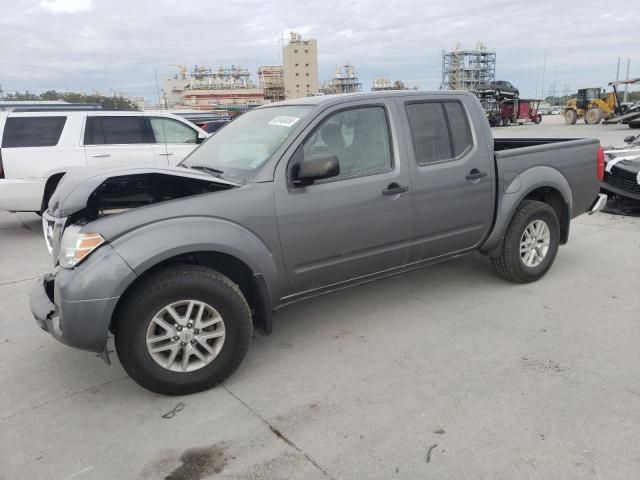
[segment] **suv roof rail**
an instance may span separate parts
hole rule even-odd
[[[138,110],[130,109],[109,109],[97,108],[90,106],[86,107],[79,107],[51,108],[28,108],[30,107],[22,108],[16,108],[10,111],[13,112],[23,113],[26,112],[66,112],[81,111],[114,112],[138,112]]]

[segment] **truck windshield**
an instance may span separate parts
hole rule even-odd
[[[257,109],[245,113],[221,129],[196,149],[182,162],[182,166],[216,172],[225,178],[245,180],[251,177],[269,158],[275,151],[291,134],[299,123],[315,107],[311,106],[283,106]]]

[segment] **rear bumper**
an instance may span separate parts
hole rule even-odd
[[[598,196],[592,205],[589,209],[588,213],[590,215],[599,211],[603,209],[606,204],[608,200],[607,194],[599,193]]]
[[[21,179],[0,179],[0,210],[19,211],[30,211],[39,212],[41,209],[42,200],[44,192],[44,181],[40,179],[29,180]]]

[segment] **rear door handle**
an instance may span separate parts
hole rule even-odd
[[[101,153],[99,154],[92,154],[91,157],[97,158],[110,157],[111,155],[107,153]]]
[[[476,180],[484,177],[488,175],[486,171],[478,171],[480,170],[474,168],[467,174],[465,178],[468,180]]]
[[[391,196],[401,194],[408,191],[410,187],[406,186],[401,186],[394,182],[394,183],[389,184],[387,188],[381,192],[385,196]]]

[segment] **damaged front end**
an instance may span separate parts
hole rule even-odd
[[[71,225],[82,227],[103,217],[121,213],[137,208],[177,199],[210,193],[238,187],[238,184],[201,172],[184,168],[155,168],[117,169],[112,168],[99,170],[83,169],[68,172],[63,178],[50,201],[48,210],[43,214],[43,231],[47,247],[57,265],[64,231]]]
[[[111,319],[121,293],[120,285],[129,285],[136,277],[136,273],[118,253],[110,240],[114,238],[114,232],[109,230],[105,224],[124,219],[127,211],[160,203],[234,188],[238,185],[210,175],[182,168],[172,169],[119,169],[72,171],[64,177],[50,201],[48,210],[43,214],[43,228],[46,244],[53,258],[54,271],[40,278],[32,290],[30,300],[31,311],[39,326],[59,341],[68,345],[97,353],[107,361],[106,344]],[[141,215],[141,219],[133,217],[132,224],[138,225],[145,222],[149,215]]]
[[[147,173],[118,176],[107,179],[89,196],[84,213],[86,220],[91,221],[104,216],[123,212],[130,209],[176,199],[213,192],[233,187],[229,185],[213,181],[208,178],[197,178],[169,175],[162,173]]]

